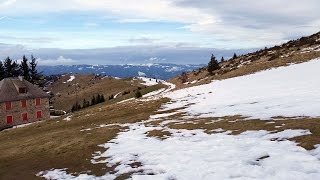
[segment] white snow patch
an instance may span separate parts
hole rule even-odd
[[[81,174],[77,177],[73,175],[69,174],[66,173],[66,169],[53,169],[55,170],[46,171],[42,171],[37,174],[37,176],[42,177],[46,179],[53,180],[63,179],[64,180],[80,180],[99,179],[92,175],[82,174]],[[99,178],[101,180],[101,179],[106,180],[112,180],[116,178],[114,175],[107,174]]]
[[[117,104],[121,104],[126,103],[130,101],[135,100],[135,98],[128,98],[130,99],[126,99],[122,101],[118,102],[117,103]]]
[[[147,86],[151,86],[159,84],[160,80],[155,79],[151,78],[139,77],[137,78],[141,80],[145,82],[140,84]]]
[[[94,177],[89,175],[83,174],[77,177],[68,174],[63,170],[52,170],[40,173],[39,175],[48,179],[52,177],[59,179],[102,179],[106,177],[115,177],[125,173],[132,172],[143,171],[140,173],[134,173],[133,178],[141,179],[145,178],[160,179],[231,179],[235,178],[240,179],[320,179],[320,162],[317,158],[319,155],[320,150],[308,151],[296,145],[295,143],[282,138],[293,137],[309,134],[309,131],[303,130],[288,130],[281,132],[272,134],[266,131],[248,131],[239,135],[231,135],[227,132],[214,134],[207,134],[200,130],[170,130],[173,135],[164,140],[146,136],[147,131],[160,128],[146,127],[141,124],[130,125],[129,131],[119,133],[117,138],[103,145],[107,150],[105,152],[96,154],[93,158],[95,163],[103,163],[110,167],[115,166],[116,174],[107,174],[102,177]],[[134,162],[142,162],[142,167],[133,167],[129,166]],[[274,141],[272,138],[282,139],[282,141]],[[108,158],[108,161],[100,160]],[[148,176],[150,173],[155,175]]]
[[[191,82],[190,83],[190,84],[194,84],[198,82],[199,81],[195,80]]]
[[[74,74],[73,76],[72,74],[69,79],[65,82],[62,83],[65,83],[72,82],[75,78]]]
[[[71,119],[72,115],[68,116],[62,120],[66,121],[71,121]]]
[[[70,76],[70,79],[66,81],[68,82],[72,82],[75,78],[75,76],[74,75]]]
[[[123,92],[120,92],[118,93],[113,97],[116,98]]]
[[[320,161],[320,144],[316,145],[315,144],[315,149],[311,151],[311,155],[312,154],[318,158]]]
[[[151,114],[150,119],[157,119],[171,116],[176,114],[179,112],[173,112],[171,113],[167,113],[152,115]]]
[[[316,117],[320,116],[320,98],[317,97],[320,90],[320,79],[318,78],[320,74],[320,59],[316,59],[308,62],[278,68],[264,71],[249,75],[219,81],[215,81],[209,84],[187,88],[168,93],[165,97],[171,98],[172,102],[163,106],[164,110],[172,109],[187,106],[182,112],[187,112],[190,116],[205,117],[218,117],[240,115],[253,118],[264,119],[269,119],[278,116],[290,117],[307,116]]]
[[[310,52],[315,51],[320,51],[320,45],[317,46],[312,47],[308,47],[301,50],[301,54]]]

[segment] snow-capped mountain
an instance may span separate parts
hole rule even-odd
[[[93,73],[96,74],[102,74],[110,76],[125,78],[124,77],[142,76],[153,77],[161,79],[168,79],[178,75],[184,72],[191,71],[202,67],[206,65],[189,65],[167,64],[142,64],[138,65],[128,64],[123,65],[68,65],[46,66],[39,66],[39,70],[43,72],[46,75],[50,75],[70,73],[89,74]]]

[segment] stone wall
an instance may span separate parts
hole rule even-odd
[[[10,110],[6,110],[6,103],[0,103],[0,130],[8,127],[13,126],[24,124],[32,122],[39,121],[50,118],[49,105],[49,99],[47,98],[41,98],[41,103],[40,105],[36,105],[36,99],[31,99],[27,100],[27,104],[26,107],[22,107],[22,105],[21,101],[17,101],[11,102],[11,108]],[[9,115],[13,116],[13,123],[11,124],[7,124],[7,115]],[[28,113],[28,120],[23,122],[22,118],[22,114],[24,113]],[[37,118],[37,111],[42,111],[42,118]]]

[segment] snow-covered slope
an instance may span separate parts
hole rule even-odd
[[[115,172],[107,172],[101,177],[85,174],[77,176],[68,173],[63,169],[55,169],[41,172],[37,175],[50,179],[113,179],[127,173],[132,173],[132,179],[209,179],[263,179],[267,180],[290,179],[320,179],[320,145],[315,146],[314,150],[308,151],[287,139],[312,134],[308,129],[287,129],[276,132],[269,132],[264,130],[252,131],[245,131],[237,135],[232,135],[230,131],[225,131],[221,129],[215,129],[213,134],[207,133],[202,129],[189,130],[181,129],[175,129],[163,122],[158,125],[148,124],[162,119],[166,121],[184,123],[191,119],[175,119],[170,117],[180,111],[189,114],[189,118],[195,119],[202,117],[242,115],[254,118],[268,119],[274,116],[320,116],[320,104],[318,92],[320,92],[320,82],[319,78],[320,58],[309,62],[269,70],[246,76],[214,82],[204,85],[170,92],[162,90],[157,93],[150,94],[144,98],[166,96],[173,100],[166,104],[154,115],[148,120],[131,124],[121,124],[129,129],[119,133],[116,138],[101,145],[107,151],[94,154],[90,162],[94,164],[104,164],[109,167],[115,167]],[[147,133],[153,130],[166,131],[172,133],[163,140],[153,137],[148,137]],[[140,167],[131,165],[136,162],[141,163]],[[161,111],[170,109],[174,112],[165,113]],[[98,126],[98,128],[112,126],[112,124]],[[93,129],[85,129],[82,131],[90,131]],[[175,107],[181,110],[175,111]]]
[[[183,89],[167,94],[167,97],[171,98],[173,102],[164,106],[164,109],[169,109],[186,106],[182,111],[192,116],[203,117],[217,117],[239,115],[245,116],[253,118],[266,119],[278,116],[292,117],[297,116],[320,116],[320,100],[319,96],[320,88],[320,59],[316,59],[308,62],[268,70],[254,74],[234,78],[220,81],[215,81],[209,84]]]

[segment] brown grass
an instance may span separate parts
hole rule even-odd
[[[165,139],[171,136],[171,133],[169,131],[163,130],[153,130],[148,132],[147,133],[147,137],[156,137],[163,140],[164,139]]]
[[[236,135],[249,130],[256,131],[261,130],[265,130],[269,131],[276,132],[282,131],[286,129],[308,129],[313,134],[298,137],[291,139],[299,143],[299,146],[303,147],[309,150],[314,149],[314,145],[320,144],[320,118],[309,118],[293,119],[287,118],[283,120],[278,120],[272,121],[275,123],[268,123],[271,121],[257,120],[246,120],[242,117],[236,116],[233,117],[213,118],[203,119],[199,119],[189,120],[183,124],[177,123],[169,123],[167,126],[174,129],[186,129],[190,130],[195,129],[204,129],[206,133],[215,133],[211,130],[219,129],[220,128],[226,131],[230,130],[232,133],[230,134]]]
[[[158,109],[165,100],[161,100],[150,102],[133,102],[122,104],[115,104],[111,105],[101,104],[73,114],[71,121],[64,121],[60,118],[46,121],[21,128],[7,130],[0,132],[0,179],[36,179],[35,173],[53,168],[68,168],[68,172],[90,172],[96,175],[101,175],[113,170],[103,165],[93,165],[90,161],[94,152],[100,149],[98,145],[105,143],[115,137],[121,128],[115,127],[94,129],[90,131],[79,131],[83,129],[96,127],[102,124],[123,123],[132,123],[148,119],[150,114],[154,111]]]
[[[53,99],[53,105],[55,109],[63,110],[69,112],[74,104],[78,101],[82,106],[83,99],[86,99],[87,101],[91,101],[93,95],[103,94],[107,102],[110,95],[115,95],[121,93],[116,99],[111,101],[111,103],[125,99],[129,98],[134,97],[134,92],[140,87],[143,94],[154,90],[164,86],[158,85],[151,87],[149,87],[139,84],[140,81],[136,80],[134,81],[130,78],[125,79],[103,78],[97,78],[93,75],[82,75],[74,75],[77,77],[73,81],[68,83],[64,83],[69,79],[70,75],[67,74],[47,88],[55,94],[55,96]],[[131,92],[129,94],[123,95],[121,94],[125,91]],[[78,84],[77,88],[74,84]]]

